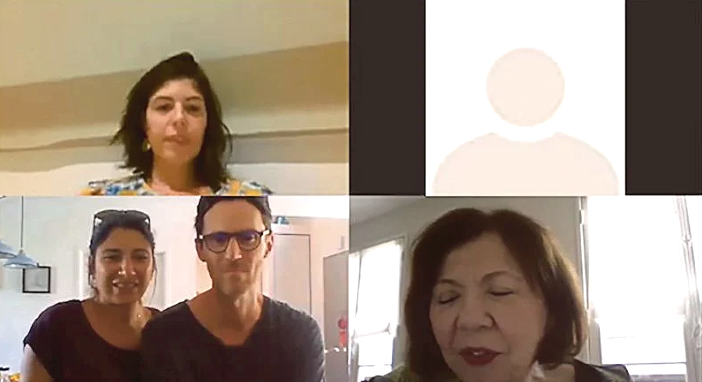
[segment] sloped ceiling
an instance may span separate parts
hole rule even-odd
[[[349,219],[351,225],[361,223],[381,216],[395,210],[424,199],[422,196],[350,196],[350,208]]]
[[[74,0],[66,1],[44,0],[0,0],[0,50],[3,58],[0,62],[0,87],[14,86],[125,72],[142,71],[169,55],[185,50],[192,51],[199,61],[211,61],[232,57],[348,41],[348,0],[151,0]]]
[[[240,135],[271,132],[289,132],[348,128],[348,43],[340,42],[208,61],[201,63],[220,98],[225,116],[225,120],[233,134]],[[139,71],[133,71],[83,77],[59,81],[0,88],[0,151],[36,148],[85,139],[100,139],[106,141],[116,130],[128,91],[143,73]]]

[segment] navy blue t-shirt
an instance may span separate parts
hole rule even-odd
[[[142,334],[141,346],[144,376],[142,380],[152,382],[194,382],[198,381],[245,382],[321,382],[324,378],[324,348],[320,327],[312,317],[283,303],[265,296],[260,319],[256,323],[245,343],[239,346],[228,346],[208,331],[195,317],[186,302],[179,303],[161,313],[146,326]]]

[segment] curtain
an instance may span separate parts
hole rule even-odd
[[[699,249],[697,253],[702,253],[702,197],[693,196],[691,197],[677,197],[676,200],[682,234],[682,240],[683,266],[687,288],[685,303],[685,321],[684,325],[685,337],[685,347],[687,362],[687,373],[689,382],[702,382],[702,303],[700,289],[702,285],[702,274],[700,256],[695,253],[695,248]]]

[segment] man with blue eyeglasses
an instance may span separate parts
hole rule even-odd
[[[263,261],[272,251],[274,239],[271,229],[272,216],[267,197],[242,197],[206,196],[199,199],[195,224],[196,235],[195,244],[199,259],[206,263],[212,282],[212,288],[190,300],[179,303],[161,313],[145,327],[142,336],[143,381],[155,382],[236,381],[260,381],[323,382],[324,368],[324,349],[320,327],[311,316],[262,294],[261,283]]]

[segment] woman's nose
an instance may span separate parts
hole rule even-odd
[[[184,116],[185,112],[184,111],[184,106],[180,103],[176,103],[173,110],[174,112],[174,119],[176,122],[180,122],[184,121],[185,117]]]
[[[459,329],[468,330],[474,330],[493,326],[493,319],[483,299],[475,297],[463,299],[463,303],[457,319],[457,325]]]
[[[134,274],[134,266],[132,261],[130,260],[124,260],[121,265],[119,273],[127,275],[130,275]]]

